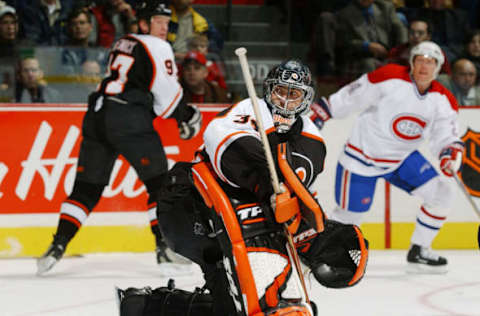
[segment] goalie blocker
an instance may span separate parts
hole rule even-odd
[[[181,315],[282,315],[288,311],[292,315],[311,315],[310,308],[299,303],[301,290],[287,255],[286,242],[281,225],[276,222],[270,208],[248,200],[229,199],[206,163],[202,162],[197,164],[177,163],[169,172],[169,180],[158,194],[158,215],[160,227],[169,246],[180,254],[199,264],[204,274],[207,292],[167,291],[163,288],[147,291],[131,289],[121,302],[121,315],[153,315],[152,308],[158,315],[175,313]],[[302,220],[294,236],[295,245],[302,261],[310,268],[316,280],[325,287],[342,288],[356,285],[364,275],[368,254],[368,244],[357,226],[325,220],[323,232],[318,232]],[[127,310],[145,310],[143,314],[128,314]],[[143,303],[145,309],[131,308]]]

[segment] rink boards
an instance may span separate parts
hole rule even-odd
[[[45,250],[51,239],[57,223],[59,206],[72,189],[81,134],[81,123],[85,110],[85,105],[74,104],[62,106],[54,105],[20,105],[13,104],[0,106],[0,129],[3,140],[0,144],[0,245],[0,257],[25,256],[36,256]],[[74,254],[90,252],[149,251],[154,250],[154,241],[147,221],[145,188],[138,180],[134,171],[121,157],[116,163],[110,182],[99,204],[68,248],[67,253]],[[420,201],[397,189],[385,190],[384,182],[379,182],[372,207],[365,217],[365,224],[361,226],[374,249],[385,248],[385,195],[389,192],[391,220],[391,248],[407,248]],[[449,216],[447,222],[434,243],[435,248],[476,248],[476,232],[479,222],[465,198],[457,189],[455,208]],[[334,207],[334,193],[333,189],[336,161],[350,130],[354,117],[348,119],[328,122],[322,131],[328,150],[324,173],[317,180],[314,187],[326,212]],[[465,108],[460,111],[461,132],[467,136],[469,149],[468,163],[470,187],[472,194],[477,194],[476,170],[480,176],[480,159],[476,155],[480,150],[480,138],[476,134],[480,129],[480,108]],[[191,160],[195,151],[203,143],[200,135],[189,141],[179,139],[175,121],[171,120],[156,120],[155,125],[161,136],[170,164],[180,160]],[[204,125],[226,106],[218,105],[201,105]],[[436,167],[438,161],[430,156],[426,145],[421,150]]]

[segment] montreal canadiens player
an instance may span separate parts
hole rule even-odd
[[[407,257],[409,270],[413,272],[442,273],[447,271],[447,260],[431,251],[431,243],[441,228],[446,219],[454,197],[452,188],[436,171],[418,150],[423,141],[428,139],[430,151],[440,160],[440,168],[445,176],[450,177],[460,168],[464,147],[459,137],[457,123],[458,106],[455,98],[448,90],[435,80],[444,62],[444,56],[438,45],[426,40],[412,48],[410,55],[410,67],[390,64],[368,73],[326,98],[322,98],[319,104],[312,106],[314,112],[312,118],[320,128],[328,118],[343,118],[353,112],[362,109],[356,120],[351,133],[338,160],[335,185],[335,195],[337,206],[333,211],[330,218],[345,223],[361,224],[362,216],[370,209],[377,179],[382,178],[410,194],[421,198],[423,202],[418,210],[415,227]]]

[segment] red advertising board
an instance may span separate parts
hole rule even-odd
[[[57,213],[61,203],[71,191],[73,185],[81,135],[81,122],[87,107],[83,105],[55,105],[1,104],[0,109],[0,127],[2,138],[0,146],[0,214],[31,213]],[[116,162],[109,185],[104,190],[103,197],[94,211],[98,212],[137,211],[146,209],[146,191],[135,172],[121,156]],[[195,150],[202,144],[201,133],[189,141],[180,140],[175,120],[165,120],[157,119],[153,124],[161,137],[170,165],[177,161],[192,161]],[[200,105],[203,117],[202,132],[208,122],[227,105]]]

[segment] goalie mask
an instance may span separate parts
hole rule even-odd
[[[307,66],[296,60],[289,60],[277,66],[272,69],[267,76],[264,82],[264,98],[271,110],[274,124],[277,132],[282,133],[288,132],[298,117],[303,113],[307,111],[313,100],[314,94],[312,83],[311,73]]]

